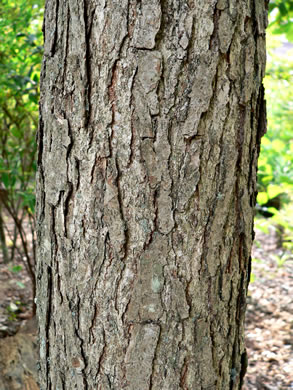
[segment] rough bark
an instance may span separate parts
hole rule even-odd
[[[247,362],[243,334],[243,324],[250,269],[250,254],[253,235],[253,211],[256,193],[256,173],[260,139],[265,129],[265,108],[262,80],[264,75],[266,10],[264,0],[67,0],[47,0],[44,23],[45,49],[42,72],[39,135],[37,212],[38,226],[37,302],[40,332],[41,389],[157,390],[240,389]]]

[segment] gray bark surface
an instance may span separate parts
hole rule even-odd
[[[42,70],[40,109],[37,206],[38,234],[37,301],[40,337],[40,367],[41,389],[155,390],[240,389],[247,364],[243,332],[246,296],[250,270],[250,254],[253,236],[253,212],[256,194],[256,173],[260,139],[265,130],[265,107],[262,79],[264,75],[266,11],[263,0],[118,0],[47,0],[44,23],[45,51]]]

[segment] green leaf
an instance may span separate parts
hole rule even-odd
[[[19,129],[15,128],[14,127],[11,131],[12,135],[16,137],[17,138],[21,139],[23,135],[22,134]]]
[[[278,185],[276,185],[270,184],[267,188],[267,192],[268,196],[270,199],[274,198],[283,192],[282,187]]]
[[[3,183],[6,189],[9,189],[10,181],[9,176],[6,172],[2,172],[1,177]]]
[[[268,202],[269,198],[267,193],[265,192],[259,192],[257,196],[257,203],[261,205],[262,205]]]
[[[31,102],[38,104],[38,96],[35,94],[29,94],[29,98]]]
[[[33,77],[33,81],[37,83],[39,82],[39,77],[38,73],[35,73]]]
[[[10,269],[10,271],[14,273],[18,273],[22,270],[22,266],[20,265],[14,265],[16,266],[12,266]]]
[[[278,214],[278,210],[276,208],[272,207],[268,207],[267,210],[268,211],[274,215]]]
[[[288,12],[286,7],[284,3],[283,2],[278,5],[278,6],[280,13],[282,16],[286,16]]]

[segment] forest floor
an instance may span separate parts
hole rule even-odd
[[[253,260],[252,267],[252,282],[250,283],[246,319],[246,341],[249,363],[245,383],[244,390],[293,390],[293,254],[285,252],[278,243],[278,237],[272,227],[269,235],[257,231],[252,255]]]
[[[283,249],[278,247],[278,240],[273,228],[268,235],[257,231],[252,257],[253,257],[252,282],[250,282],[246,322],[246,342],[249,361],[249,365],[243,390],[293,390],[293,254],[286,254]],[[32,297],[30,280],[24,269],[19,270],[20,261],[9,264],[4,264],[0,256],[0,338],[13,335],[20,329],[32,313]],[[35,328],[32,332],[35,338]]]

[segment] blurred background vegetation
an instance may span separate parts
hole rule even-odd
[[[34,194],[36,165],[35,157],[36,147],[35,137],[38,124],[39,81],[42,55],[42,33],[41,29],[43,13],[43,0],[1,0],[0,9],[0,129],[0,240],[3,259],[4,263],[12,262],[17,259],[21,261],[32,281],[33,291],[35,290],[35,275],[34,271],[35,257],[35,220],[34,216],[35,198]],[[20,269],[20,265],[14,265],[14,272]]]
[[[42,55],[42,37],[41,28],[44,9],[44,0],[1,0],[0,11],[0,151],[0,240],[3,263],[11,263],[11,269],[15,272],[24,267],[31,279],[34,293],[35,287],[34,265],[35,261],[35,197],[34,193],[36,165],[35,157],[36,147],[35,139],[38,122],[39,81]],[[267,36],[268,48],[268,62],[265,83],[268,112],[268,132],[263,138],[259,163],[259,193],[257,198],[256,227],[267,233],[272,225],[279,235],[281,244],[285,251],[293,251],[293,173],[292,169],[293,153],[293,50],[293,10],[293,0],[276,0],[269,3],[270,23]]]
[[[293,132],[293,0],[276,0],[269,3],[269,17],[270,23],[267,32],[267,67],[264,82],[266,92],[268,125],[267,134],[263,137],[258,167],[258,182],[257,213],[255,223],[256,227],[266,233],[270,232],[268,227],[273,227],[279,236],[280,242],[284,249],[292,252],[293,248]],[[288,258],[292,258],[291,253]]]

